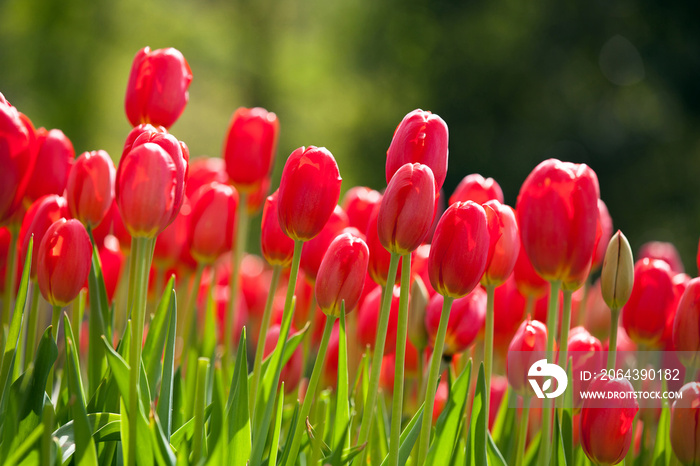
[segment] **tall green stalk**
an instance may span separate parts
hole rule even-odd
[[[607,370],[615,369],[616,365],[616,353],[617,343],[618,329],[619,309],[611,309],[611,321],[607,365]]]
[[[204,437],[204,422],[205,418],[207,374],[209,370],[209,359],[205,357],[198,358],[197,373],[194,407],[194,425],[192,455],[192,464],[198,464],[205,454],[206,456]]]
[[[566,370],[566,366],[568,362],[568,339],[569,335],[572,301],[572,291],[564,290],[563,293],[563,304],[560,343],[560,355],[559,359],[560,363],[564,365],[564,370]]]
[[[247,208],[247,193],[243,191],[239,191],[239,198],[236,222],[234,230],[234,247],[232,255],[229,300],[226,312],[224,337],[225,347],[230,360],[234,351],[233,339],[234,329],[234,313],[236,312],[238,301],[240,270],[240,265],[242,257],[246,247],[249,218]]]
[[[530,403],[531,398],[528,396],[523,397],[523,409],[522,407],[520,422],[518,426],[517,436],[516,451],[515,450],[516,461],[515,466],[522,466],[525,455],[525,446],[526,442]]]
[[[548,306],[547,323],[547,331],[548,335],[547,346],[547,361],[553,361],[556,330],[557,332],[558,305],[559,291],[562,284],[558,281],[550,281],[550,293]],[[542,425],[538,463],[541,466],[545,466],[549,464],[550,448],[550,439],[552,419],[551,416],[554,403],[554,399],[546,399],[542,419]]]
[[[484,345],[484,359],[485,381],[485,391],[484,395],[485,407],[485,412],[488,413],[490,404],[490,386],[493,360],[494,322],[494,304],[495,286],[490,284],[485,286],[487,294],[487,302],[485,326]]]
[[[40,298],[40,289],[36,280],[32,280],[32,300],[28,318],[27,333],[27,337],[25,341],[25,368],[33,361],[36,344],[36,338],[38,323],[38,305]]]

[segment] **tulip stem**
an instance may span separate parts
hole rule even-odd
[[[184,311],[183,318],[182,339],[183,337],[183,352],[186,358],[187,353],[186,349],[192,344],[191,340],[194,338],[196,343],[196,329],[193,338],[193,330],[197,328],[197,314],[195,310],[196,306],[196,301],[199,293],[199,289],[201,285],[202,277],[205,267],[204,263],[198,263],[193,282]],[[229,329],[228,325],[225,329]],[[226,333],[233,333],[231,332],[225,332]]]
[[[494,323],[494,303],[495,287],[492,283],[486,286],[487,298],[484,343],[484,358],[485,380],[485,405],[485,411],[483,412],[489,413],[490,396],[490,384],[492,371],[493,357]]]
[[[18,249],[19,223],[13,222],[8,225],[10,236],[10,242],[8,252],[8,258],[6,270],[4,294],[2,314],[2,324],[0,327],[0,340],[4,339],[4,332],[1,332],[3,327],[9,325],[11,312],[13,301],[13,297],[15,290],[18,255]]]
[[[572,291],[564,290],[563,293],[563,304],[562,319],[560,337],[560,353],[559,362],[564,365],[564,369],[566,372],[566,366],[568,362],[567,356],[568,350],[568,340],[571,314],[572,300]],[[563,398],[561,398],[562,402]]]
[[[207,453],[203,451],[206,447],[204,440],[204,424],[205,418],[204,413],[206,405],[207,374],[210,366],[209,359],[205,357],[198,358],[196,384],[194,406],[194,426],[192,456],[192,464],[198,464],[203,455]]]
[[[555,280],[550,282],[550,291],[547,315],[547,361],[553,361],[553,356],[557,329],[558,307],[558,300],[561,283]],[[546,399],[543,414],[539,456],[539,465],[543,466],[549,465],[551,424],[552,422],[551,411],[554,405],[554,399]]]
[[[285,465],[290,466],[296,464],[302,436],[318,384],[321,375],[330,338],[336,318],[335,316],[327,316],[323,334],[319,349],[314,365],[311,377],[306,392],[299,416],[297,418],[293,433],[291,448],[286,460]]]
[[[130,396],[128,413],[129,423],[129,445],[127,456],[129,466],[134,466],[136,462],[137,419],[139,415],[139,380],[143,337],[144,331],[149,273],[152,255],[152,244],[155,239],[136,237],[132,239],[133,279],[130,284],[134,287],[131,314],[131,327],[132,333],[130,341],[129,361],[130,371]]]
[[[618,330],[619,309],[611,309],[611,320],[610,335],[608,349],[607,370],[615,369],[616,365],[616,353]]]
[[[395,358],[394,387],[392,397],[392,413],[391,417],[389,451],[387,465],[392,466],[398,465],[399,458],[398,457],[402,419],[405,359],[408,324],[408,296],[410,287],[411,261],[411,254],[409,253],[402,256],[401,281]]]
[[[269,290],[261,322],[255,355],[253,372],[252,376],[249,402],[250,418],[254,419],[255,404],[259,382],[267,331],[270,323],[272,306],[274,301],[275,291],[277,288],[282,268],[278,265],[274,266]]]
[[[523,405],[521,413],[520,423],[518,427],[517,436],[517,447],[515,452],[516,460],[515,466],[522,466],[525,453],[525,447],[527,435],[527,430],[529,418],[530,398],[529,396],[523,396]]]
[[[229,301],[226,312],[224,338],[225,348],[231,361],[234,350],[233,344],[234,324],[234,314],[237,310],[241,260],[246,247],[249,220],[247,208],[247,193],[243,191],[239,191],[239,197],[237,213],[237,217],[234,230],[234,247],[232,255]]]
[[[382,300],[371,365],[371,369],[367,395],[363,408],[362,420],[357,445],[362,445],[368,442],[371,425],[378,392],[379,381],[380,377],[382,360],[383,359],[390,312],[390,306],[393,294],[393,288],[395,281],[400,255],[392,252],[389,267],[386,284],[383,291]],[[353,464],[357,466],[365,463],[366,449],[361,454],[357,456]]]
[[[56,343],[58,342],[58,335],[60,319],[60,315],[62,308],[61,306],[53,306],[51,323],[53,336]],[[55,361],[50,369],[46,384],[46,391],[50,399],[53,393],[54,377],[54,370],[58,361]]]
[[[25,368],[33,361],[36,342],[36,337],[38,322],[38,305],[40,297],[40,290],[37,280],[32,280],[32,301],[28,319],[27,334],[25,345]]]
[[[425,395],[424,408],[418,450],[418,460],[416,464],[421,465],[425,464],[428,452],[434,404],[434,399],[437,387],[440,366],[450,311],[454,298],[445,295],[442,309],[430,365],[427,390]]]

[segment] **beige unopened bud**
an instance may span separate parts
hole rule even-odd
[[[409,320],[408,337],[412,344],[421,352],[427,346],[428,338],[427,332],[425,326],[425,318],[426,310],[429,300],[429,294],[425,285],[419,276],[415,276],[413,285],[411,289],[411,294],[409,302]]]
[[[622,308],[630,297],[634,282],[634,261],[631,249],[627,239],[622,232],[618,230],[616,234],[612,237],[608,245],[603,264],[600,278],[602,296],[611,310],[616,311]]]

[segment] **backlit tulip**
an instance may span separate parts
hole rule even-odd
[[[189,164],[189,171],[185,190],[186,196],[191,198],[201,187],[215,181],[224,184],[228,183],[228,176],[226,173],[226,167],[225,162],[222,158],[214,157],[199,157],[201,158],[192,159]]]
[[[597,236],[591,268],[593,270],[597,270],[602,265],[607,247],[608,244],[613,234],[613,225],[612,220],[606,205],[602,199],[598,199],[598,206],[599,216],[598,227],[599,233]]]
[[[504,200],[503,192],[499,184],[492,178],[485,178],[479,174],[470,174],[463,178],[453,193],[449,200],[450,205],[460,201],[465,203],[468,199],[479,204],[483,204],[490,200],[496,200],[502,204]]]
[[[58,219],[46,232],[41,242],[38,253],[38,282],[43,297],[53,306],[66,306],[76,298],[86,282],[90,270],[92,257],[92,244],[85,228],[78,220]]]
[[[363,289],[369,256],[369,252],[366,243],[361,239],[349,233],[344,233],[334,239],[328,248],[321,264],[315,286],[315,293],[317,302],[322,311],[328,315],[340,317],[341,304],[344,300],[346,313],[354,309]]]
[[[430,168],[426,165],[416,164],[406,164],[399,168],[390,180],[379,207],[377,228],[379,240],[386,249],[393,253],[404,255],[413,251],[423,242],[432,224],[435,205],[434,177]]]
[[[378,285],[366,298],[358,312],[357,335],[361,348],[367,346],[374,348],[379,317],[382,295],[382,288]],[[399,285],[392,287],[392,297],[389,317],[388,322],[388,329],[384,349],[384,354],[386,355],[395,353],[396,349],[398,314],[400,291]]]
[[[368,269],[370,276],[374,282],[382,286],[386,284],[388,277],[391,255],[381,243],[378,234],[378,224],[379,206],[378,204],[370,215],[368,226],[366,233],[366,241],[370,252],[370,256]],[[395,282],[400,282],[400,274],[397,274]],[[400,258],[398,268],[401,269],[402,261]]]
[[[680,273],[684,272],[684,267],[678,251],[672,243],[659,241],[650,241],[641,246],[637,255],[639,260],[645,258],[664,260],[668,264],[674,273]]]
[[[278,212],[280,225],[285,234],[295,240],[306,241],[316,236],[321,230],[330,217],[339,199],[342,179],[339,173],[337,164],[333,156],[327,149],[311,146],[297,148],[288,158],[283,171],[280,183],[278,198]]]
[[[588,458],[597,464],[610,465],[619,463],[626,455],[631,444],[634,418],[639,408],[637,401],[632,397],[634,390],[630,382],[626,378],[614,379],[604,379],[598,376],[589,384],[588,393],[599,392],[605,393],[606,398],[597,399],[591,398],[584,400],[580,420],[580,438],[582,447]],[[611,392],[616,398],[608,397]]]
[[[261,208],[263,203],[269,194],[271,181],[269,175],[262,180],[254,191],[248,193],[246,201],[246,205],[249,216],[255,215]]]
[[[315,281],[322,261],[330,245],[333,241],[348,225],[348,217],[340,206],[336,206],[333,211],[330,217],[319,233],[312,239],[306,242],[303,249],[300,261],[300,266],[308,280]]]
[[[583,327],[576,327],[571,330],[568,340],[568,354],[572,361],[571,369],[574,387],[573,392],[573,397],[574,407],[578,408],[582,405],[581,391],[586,390],[590,382],[585,380],[582,374],[583,370],[594,374],[599,373],[604,367],[604,363],[601,342],[593,336]]]
[[[530,174],[521,187],[516,207],[522,245],[537,273],[545,279],[551,281],[561,281],[565,284],[572,282],[578,285],[583,283],[590,267],[595,245],[598,216],[598,204],[599,192],[597,176],[586,164],[576,164],[549,159],[539,164]]]
[[[444,345],[443,354],[449,356],[466,351],[483,328],[486,311],[486,293],[481,287],[477,287],[468,296],[454,300],[452,305],[447,326],[447,331]],[[433,344],[437,333],[444,297],[437,293],[431,299],[426,310],[425,325],[431,344]]]
[[[683,386],[680,391],[682,396],[675,401],[674,400],[671,415],[670,426],[670,436],[672,448],[676,456],[683,464],[694,465],[700,464],[700,383],[696,382],[692,382]]]
[[[232,183],[241,191],[249,192],[254,190],[270,173],[274,159],[279,132],[279,122],[275,114],[259,107],[250,109],[241,107],[236,110],[230,122],[224,146],[224,158],[226,162],[226,170]]]
[[[521,246],[513,271],[513,277],[520,293],[527,297],[537,298],[546,295],[549,290],[549,286],[548,282],[538,275],[531,263],[524,248]]]
[[[471,201],[454,203],[445,211],[438,224],[431,246],[429,261],[428,265],[430,281],[433,287],[438,293],[455,298],[466,296],[479,282],[485,270],[489,246],[489,237],[486,214],[483,207]]]
[[[521,294],[517,288],[514,278],[511,276],[505,283],[497,287],[494,292],[494,339],[496,347],[506,349],[516,331],[524,317],[526,302],[525,297]]]
[[[231,186],[213,182],[200,189],[189,220],[189,235],[190,251],[193,257],[200,263],[211,264],[222,254],[232,249],[236,217],[236,212],[239,200],[237,191]]]
[[[134,58],[126,91],[125,106],[127,117],[133,127],[143,123],[148,123],[169,128],[181,115],[188,101],[188,88],[192,80],[192,74],[189,66],[182,53],[173,48],[151,50],[148,46],[138,52]]]
[[[62,218],[68,218],[68,207],[65,198],[54,194],[45,196],[39,199],[32,204],[25,215],[20,230],[19,241],[21,257],[26,257],[27,251],[31,236],[34,235],[32,258],[30,276],[34,280],[37,276],[37,266],[39,246],[47,230],[57,221]]]
[[[294,241],[285,234],[279,224],[278,205],[278,191],[275,191],[272,195],[268,196],[263,207],[261,227],[261,251],[264,257],[269,264],[275,266],[289,267],[292,261],[294,245]]]
[[[112,302],[122,274],[123,266],[125,262],[125,258],[120,249],[119,242],[115,236],[110,235],[105,238],[104,243],[98,249],[99,256],[105,283],[108,301]]]
[[[53,129],[48,131],[44,128],[39,128],[36,132],[36,140],[37,154],[36,163],[27,188],[26,197],[33,201],[45,195],[52,194],[63,195],[75,156],[75,152],[72,143],[61,130]]]
[[[91,227],[97,226],[103,219],[107,213],[114,197],[115,167],[107,152],[101,151],[85,152],[76,159],[67,181],[66,197],[72,217],[78,219],[85,225]]]
[[[506,373],[509,383],[516,393],[525,396],[532,396],[532,388],[528,380],[528,373],[529,369],[534,363],[542,358],[545,352],[547,344],[547,330],[544,324],[536,320],[532,320],[528,319],[522,323],[516,332],[508,348]]]
[[[356,186],[347,191],[342,200],[341,205],[348,216],[350,226],[354,226],[363,233],[366,233],[370,216],[373,210],[381,201],[382,195],[378,192],[367,187],[360,186]]]
[[[295,391],[301,380],[303,375],[304,363],[302,347],[298,346],[292,354],[289,360],[283,367],[280,376],[280,383],[284,382],[285,386],[285,393],[291,393]],[[264,351],[263,357],[267,357],[271,354],[275,347],[280,334],[280,325],[273,325],[266,331]],[[290,333],[294,333],[297,331],[292,327]]]
[[[700,364],[700,332],[700,278],[694,278],[688,283],[678,305],[674,318],[672,335],[674,348],[679,352],[678,356],[686,367],[695,368]]]
[[[435,192],[439,191],[445,181],[448,163],[448,129],[446,124],[439,116],[427,111],[416,109],[405,116],[396,129],[387,153],[386,168],[386,178],[387,184],[398,170],[407,163],[419,163],[429,166],[433,173],[435,182]]]
[[[177,265],[183,254],[183,249],[188,249],[191,242],[189,237],[190,219],[192,212],[192,206],[188,198],[186,198],[176,219],[158,235],[155,246],[153,256],[153,262],[159,269],[164,270]]]
[[[483,204],[487,216],[490,242],[486,269],[481,280],[482,284],[497,286],[505,282],[512,272],[520,250],[520,241],[515,213],[511,207],[502,204],[496,200],[492,200]]]

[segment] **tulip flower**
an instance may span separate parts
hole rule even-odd
[[[363,186],[356,186],[347,191],[342,200],[341,205],[348,216],[349,221],[349,225],[355,227],[362,232],[366,234],[371,214],[375,207],[381,203],[382,196],[379,192]]]
[[[54,194],[52,195],[47,195],[39,199],[32,204],[25,215],[20,229],[19,244],[21,253],[21,257],[26,257],[30,236],[34,236],[32,259],[30,273],[30,278],[36,279],[37,275],[38,253],[39,247],[44,236],[48,229],[57,221],[62,218],[69,218],[66,199]]]
[[[657,241],[653,241],[643,244],[640,248],[637,255],[639,259],[647,258],[654,259],[658,259],[667,262],[671,269],[675,273],[680,273],[684,272],[684,267],[678,251],[672,243]]]
[[[677,355],[687,370],[696,370],[700,363],[698,356],[700,352],[700,278],[694,278],[688,283],[678,305],[673,322],[673,331],[672,335],[674,348],[678,351]]]
[[[273,164],[279,132],[279,122],[275,114],[259,107],[250,109],[241,107],[236,110],[232,117],[227,134],[224,147],[224,158],[226,162],[226,170],[232,183],[236,186],[239,191],[252,192],[265,179],[269,176]]]
[[[295,240],[307,241],[317,235],[331,216],[340,196],[340,187],[342,182],[335,159],[327,149],[311,146],[297,148],[289,157],[284,167],[280,183],[278,198],[278,212],[280,225],[285,234]]]
[[[612,220],[606,205],[602,199],[598,199],[599,220],[598,223],[599,234],[597,236],[591,268],[592,272],[596,270],[602,265],[607,248],[607,246],[613,234],[613,225]]]
[[[370,346],[374,351],[382,297],[382,288],[378,285],[366,298],[362,306],[359,310],[357,328],[357,337],[361,347]],[[400,293],[400,287],[394,286],[392,289],[390,309],[385,344],[383,351],[383,355],[393,354],[396,348],[397,334],[398,312]]]
[[[72,143],[61,130],[53,129],[48,131],[44,128],[39,128],[36,132],[36,144],[37,150],[36,163],[25,194],[29,200],[34,201],[45,195],[52,194],[63,195],[75,157],[75,153]]]
[[[451,356],[464,352],[469,348],[483,328],[486,312],[486,293],[481,287],[477,287],[470,294],[465,297],[457,299],[453,302],[449,317],[443,352],[444,356]],[[431,299],[426,310],[425,325],[431,344],[434,344],[438,328],[444,297],[437,293]]]
[[[609,465],[616,464],[623,460],[628,451],[631,444],[634,418],[639,408],[637,401],[631,396],[634,390],[629,381],[625,378],[615,379],[604,379],[599,376],[592,380],[588,388],[589,393],[597,392],[617,394],[617,398],[606,397],[602,399],[592,398],[584,400],[581,411],[580,424],[580,435],[581,445],[587,457],[597,464]]]
[[[110,235],[105,238],[103,243],[98,249],[99,256],[105,283],[108,302],[113,302],[115,293],[122,275],[122,270],[126,259],[120,249],[119,240],[114,236]]]
[[[506,373],[510,384],[514,391],[524,397],[529,397],[532,393],[532,388],[528,380],[528,372],[531,366],[537,361],[542,358],[546,348],[548,333],[547,329],[543,323],[536,320],[530,320],[529,318],[520,325],[513,338],[508,349]]]
[[[80,222],[74,219],[68,220],[61,218],[50,226],[44,235],[39,248],[37,265],[38,271],[38,282],[43,296],[53,307],[64,307],[74,300],[86,282],[91,267],[92,253],[92,245],[86,230]]]
[[[549,288],[548,282],[539,276],[533,267],[522,244],[513,270],[513,277],[520,293],[526,297],[531,301],[544,295],[548,292]]]
[[[497,286],[505,282],[512,272],[520,249],[520,242],[515,214],[512,208],[502,204],[496,200],[490,200],[483,205],[487,216],[490,241],[486,269],[481,281],[484,286]]]
[[[180,260],[185,253],[191,257],[189,252],[190,240],[189,233],[192,211],[192,205],[189,199],[185,198],[179,213],[175,220],[160,233],[156,240],[153,256],[153,263],[161,273],[171,267],[183,264]]]
[[[202,158],[192,159],[189,164],[189,171],[185,191],[186,196],[190,198],[203,186],[215,181],[223,184],[227,184],[229,180],[226,170],[225,162],[222,158],[216,157],[200,157]]]
[[[332,214],[320,232],[312,239],[306,242],[303,249],[300,262],[300,266],[307,278],[313,282],[316,280],[319,269],[323,259],[330,245],[333,241],[349,224],[348,218],[346,214],[340,206],[335,206]],[[345,311],[349,311],[348,307]]]
[[[574,386],[573,391],[573,397],[574,407],[581,408],[582,401],[580,393],[588,388],[590,381],[585,381],[581,374],[584,371],[595,374],[599,373],[604,366],[603,359],[602,346],[600,341],[589,333],[584,327],[575,327],[570,333],[568,340],[568,351],[572,360],[571,371],[572,369],[572,378]]]
[[[294,246],[294,241],[285,234],[281,228],[279,223],[278,208],[278,191],[276,191],[266,199],[263,209],[261,228],[261,252],[268,263],[273,266],[288,267],[292,261]]]
[[[211,264],[222,254],[231,250],[233,242],[233,232],[236,219],[235,215],[238,203],[238,194],[234,187],[214,182],[202,187],[197,195],[197,202],[193,205],[189,223],[189,232],[190,250],[194,258],[200,263]]]
[[[339,317],[343,301],[346,313],[354,309],[358,301],[363,288],[369,256],[369,251],[365,242],[361,239],[349,233],[344,233],[334,239],[328,248],[320,266],[315,288],[316,298],[318,305],[325,314]]]
[[[439,192],[446,178],[448,162],[448,129],[446,124],[439,116],[427,111],[416,109],[405,116],[396,129],[387,153],[386,168],[386,180],[388,184],[396,172],[407,163],[420,163],[428,166],[434,174],[435,192]]]
[[[497,200],[501,205],[504,201],[503,193],[499,184],[492,178],[485,178],[479,174],[470,174],[463,178],[453,193],[449,200],[449,205],[459,202],[465,202],[469,200],[473,201],[478,204],[484,204],[491,200]]]
[[[72,217],[78,219],[87,227],[91,228],[98,225],[106,215],[114,198],[115,166],[106,151],[85,152],[76,159],[67,182],[66,196]]]
[[[255,191],[247,194],[246,199],[246,204],[248,216],[255,215],[261,208],[263,203],[269,194],[271,181],[270,176],[264,178]]]
[[[681,396],[673,402],[670,423],[670,433],[671,445],[676,456],[683,464],[695,465],[700,464],[700,383],[696,382],[692,382],[683,386],[680,391]]]
[[[136,54],[133,61],[126,92],[125,107],[128,120],[134,126],[144,123],[148,123],[169,128],[181,115],[188,101],[188,88],[192,80],[192,74],[189,66],[182,53],[173,48],[151,50],[149,47],[145,47]]]
[[[387,189],[382,198],[378,214],[377,226],[379,239],[383,246],[392,253],[404,255],[413,251],[423,242],[432,224],[435,204],[434,179],[432,172],[428,166],[417,163],[404,165],[397,170],[389,182]]]
[[[519,291],[516,285],[513,275],[503,284],[497,287],[494,292],[494,339],[495,349],[505,352],[509,344],[525,315],[526,299]]]
[[[412,274],[414,278],[420,277],[430,298],[436,293],[430,282],[428,265],[431,246],[429,244],[425,244],[418,247],[412,255]]]
[[[381,244],[378,234],[378,219],[380,206],[376,205],[370,216],[366,233],[366,241],[370,252],[370,256],[368,270],[371,277],[374,282],[383,286],[387,284],[391,259],[391,253]],[[400,275],[396,275],[394,283],[400,282]],[[397,268],[402,267],[402,259],[400,259]]]

